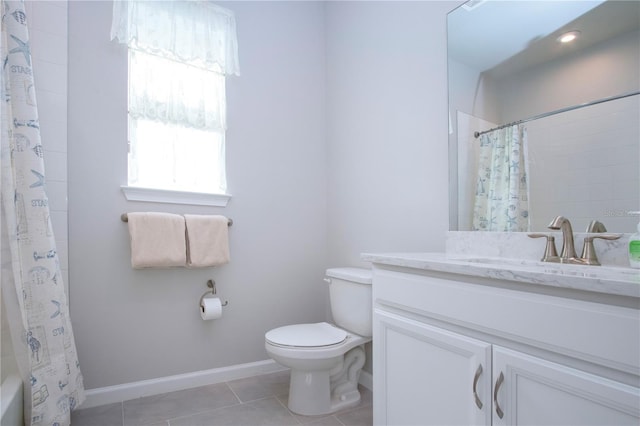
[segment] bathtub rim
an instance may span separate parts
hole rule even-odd
[[[0,386],[1,403],[0,420],[0,424],[13,424],[11,423],[6,423],[5,416],[11,416],[15,419],[22,419],[22,409],[23,387],[23,381],[17,373],[9,373]],[[15,413],[11,411],[15,409]]]

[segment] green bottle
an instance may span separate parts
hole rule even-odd
[[[640,268],[640,223],[638,223],[637,228],[637,232],[629,237],[628,249],[629,263],[632,268]],[[640,211],[632,211],[627,213],[631,215],[640,215]]]

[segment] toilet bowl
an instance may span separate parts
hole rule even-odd
[[[371,340],[371,271],[357,268],[336,268],[327,270],[327,281],[330,285],[331,304],[335,325],[325,322],[284,326],[268,331],[265,335],[265,349],[272,359],[291,370],[288,407],[294,413],[305,415],[319,415],[332,413],[342,409],[357,405],[360,401],[358,382],[360,372],[365,363],[364,344]]]

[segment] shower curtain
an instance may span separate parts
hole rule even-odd
[[[480,148],[477,180],[472,229],[478,231],[511,231],[524,232],[529,231],[529,209],[528,205],[529,191],[527,179],[527,133],[524,125],[518,124],[491,131],[480,136]]]
[[[2,0],[0,4],[2,17],[0,42],[2,65],[0,85],[1,93],[1,150],[0,154],[1,172],[2,266],[1,275],[3,300],[9,319],[16,356],[25,387],[25,423],[33,425],[70,425],[70,412],[84,400],[84,389],[69,315],[69,311],[51,224],[46,191],[46,183],[34,84],[27,20],[23,2]]]

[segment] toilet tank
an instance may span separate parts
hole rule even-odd
[[[333,319],[336,325],[361,336],[368,337],[372,335],[372,271],[367,269],[347,267],[326,269],[326,280],[329,284],[330,302]]]

